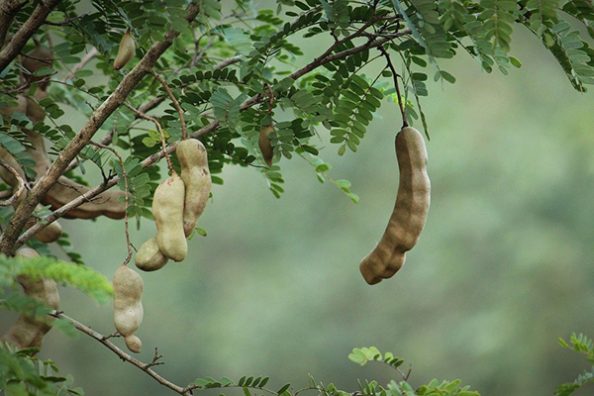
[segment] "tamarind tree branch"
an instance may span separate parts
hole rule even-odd
[[[159,58],[171,45],[174,39],[179,35],[178,31],[171,29],[165,35],[163,40],[153,44],[136,66],[125,76],[114,91],[91,115],[87,122],[79,132],[59,154],[46,172],[33,187],[29,194],[17,208],[0,240],[0,252],[9,255],[13,255],[18,235],[41,198],[52,186],[63,173],[70,163],[89,142],[101,126],[107,119],[125,100],[144,76],[148,74]],[[198,15],[199,7],[193,2],[188,8],[186,18],[189,23]]]
[[[157,361],[161,357],[156,352],[152,362],[146,363],[131,356],[118,347],[110,341],[108,336],[105,336],[98,332],[59,311],[52,311],[49,315],[53,317],[65,320],[69,322],[79,331],[89,336],[102,344],[114,353],[124,361],[133,365],[141,370],[161,384],[166,387],[181,395],[187,395],[191,394],[191,390],[185,387],[180,386],[168,380],[153,370],[152,367],[158,364]]]
[[[355,47],[332,54],[331,51],[325,51],[323,56],[318,57],[313,61],[307,65],[291,74],[289,77],[297,79],[317,68],[333,61],[339,60],[360,52],[373,48],[377,48],[398,37],[409,35],[411,32],[408,28],[399,32],[377,38]],[[92,198],[116,185],[119,181],[119,176],[114,177],[97,186],[58,209],[41,221],[32,226],[18,238],[16,246],[20,245],[29,239],[46,224],[56,220],[61,217],[70,210],[77,207]],[[159,151],[144,159],[141,163],[142,168],[150,166],[156,163],[164,157],[174,152],[176,147],[176,141],[164,149]],[[192,137],[197,138],[217,130],[220,125],[218,121],[214,121],[189,135]],[[258,94],[245,101],[240,107],[242,111],[262,102],[266,97]],[[331,47],[335,48],[336,44]]]
[[[2,48],[8,31],[10,27],[12,20],[18,11],[26,4],[27,0],[24,1],[20,0],[4,0],[0,2],[0,48]]]
[[[29,17],[18,30],[10,41],[5,44],[0,51],[0,73],[4,70],[20,52],[30,38],[44,21],[52,10],[56,7],[60,0],[43,0],[45,1],[40,1]]]

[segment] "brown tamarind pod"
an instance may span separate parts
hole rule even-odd
[[[68,211],[63,217],[67,218],[90,219],[100,216],[104,216],[114,219],[121,219],[125,217],[125,205],[124,201],[125,193],[122,191],[112,190],[108,190],[85,202],[79,206]],[[60,176],[57,181],[41,199],[42,203],[46,205],[50,205],[53,210],[57,209],[61,207],[80,196],[89,192],[90,188],[75,182],[64,176]],[[38,133],[34,131],[26,131],[28,139],[32,143],[32,147],[26,150],[35,162],[35,170],[38,178],[47,172],[51,164],[47,154],[43,137]]]
[[[125,265],[120,265],[116,271],[112,281],[114,293],[113,311],[114,323],[117,330],[125,339],[125,343],[131,351],[136,353],[140,352],[142,343],[138,337],[133,335],[138,329],[143,319],[143,313],[142,296],[144,285],[143,281],[139,274]]]
[[[59,239],[62,234],[63,230],[61,225],[56,221],[48,224],[42,228],[34,234],[34,238],[44,243],[50,243],[54,242]],[[28,229],[34,225],[38,219],[31,217],[25,225],[24,229]]]
[[[184,233],[183,220],[185,192],[185,188],[183,180],[175,173],[160,183],[155,192],[153,197],[152,212],[157,229],[157,234],[156,238],[160,251],[167,257],[178,262],[184,260],[187,254],[187,241]]]
[[[178,143],[176,149],[176,155],[179,161],[181,168],[181,178],[184,182],[185,190],[183,220],[183,226],[185,237],[189,236],[195,228],[198,219],[204,210],[208,200],[212,185],[210,173],[208,166],[207,152],[203,144],[198,139],[187,139]]]
[[[27,98],[23,95],[17,95],[16,99],[16,103],[11,105],[4,104],[4,103],[0,104],[0,114],[3,118],[7,118],[11,117],[15,113],[19,113],[26,114],[27,106]]]
[[[21,64],[29,72],[25,77],[28,81],[37,82],[39,88],[45,90],[49,84],[48,77],[50,76],[36,76],[32,74],[45,67],[52,67],[54,59],[53,54],[47,47],[42,46],[38,46],[22,57]]]
[[[366,282],[370,284],[375,284],[394,275],[404,264],[406,252],[413,248],[418,240],[426,221],[430,203],[430,181],[427,171],[427,153],[423,137],[420,132],[411,127],[405,127],[396,135],[396,152],[400,176],[398,191],[395,206],[389,222],[381,239],[373,251],[360,262],[360,270]]]
[[[34,96],[35,100],[31,98],[27,97],[26,99],[27,103],[26,114],[29,119],[35,124],[43,121],[46,115],[45,111],[42,106],[37,103],[47,97],[47,92],[40,89],[37,89]]]
[[[274,153],[272,145],[269,138],[270,134],[274,131],[274,127],[272,125],[268,125],[261,128],[259,135],[259,139],[258,141],[260,150],[265,161],[271,167]]]
[[[43,337],[51,328],[53,318],[40,318],[22,314],[3,337],[3,339],[19,348],[40,347]],[[33,280],[26,276],[18,276],[17,279],[23,288],[25,294],[54,309],[58,309],[60,300],[56,282],[50,279],[41,279]],[[21,257],[30,258],[39,257],[38,253],[32,249],[27,247],[23,247],[17,250],[16,255]]]
[[[119,70],[127,64],[133,57],[135,53],[136,47],[135,41],[130,31],[126,31],[123,35],[120,42],[117,55],[114,61],[113,66],[115,70]]]
[[[154,271],[159,269],[163,267],[167,262],[168,258],[162,254],[157,243],[156,238],[150,238],[142,244],[136,254],[135,259],[135,263],[138,268],[144,271]]]
[[[0,146],[0,160],[17,171],[21,178],[25,179],[25,174],[21,166],[16,160],[7,150]],[[7,169],[0,165],[0,178],[9,185],[13,187],[17,186],[17,180],[14,174]]]

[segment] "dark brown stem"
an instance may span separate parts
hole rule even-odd
[[[4,70],[20,52],[27,42],[45,20],[50,12],[56,7],[60,0],[46,0],[44,1],[40,1],[27,20],[23,24],[11,39],[0,51],[0,73]]]
[[[401,77],[396,71],[389,55],[382,46],[378,47],[378,48],[385,58],[387,62],[387,66],[390,70],[392,74],[395,88],[397,96],[397,100],[398,104],[401,114],[403,122],[403,128],[409,125],[407,121],[405,112],[404,107],[402,101],[402,97],[399,86],[398,82],[398,78]]]

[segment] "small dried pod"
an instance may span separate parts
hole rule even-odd
[[[186,237],[190,235],[196,226],[197,220],[204,210],[208,200],[212,185],[210,172],[208,166],[207,152],[203,144],[198,139],[187,139],[178,143],[176,150],[176,155],[179,161],[181,168],[181,177],[185,186],[185,195],[184,202],[183,223],[184,233]]]
[[[42,75],[40,76],[34,75],[37,71],[43,68],[52,68],[54,59],[53,54],[47,47],[39,45],[22,57],[21,64],[28,72],[25,78],[29,81],[34,82],[38,82],[38,86],[42,89],[46,89],[49,83],[48,79],[49,75]]]
[[[389,222],[381,239],[374,250],[360,262],[360,270],[366,282],[370,284],[375,284],[394,275],[402,266],[405,260],[405,253],[414,247],[419,238],[426,221],[430,203],[430,181],[427,171],[427,153],[423,137],[419,131],[411,127],[405,127],[396,135],[396,152],[400,176],[399,184],[395,206]]]
[[[272,161],[274,154],[272,145],[270,139],[270,134],[274,131],[274,127],[271,125],[266,125],[261,128],[259,135],[259,139],[258,141],[260,150],[264,159],[268,166],[272,166]]]
[[[157,234],[156,238],[160,251],[167,257],[178,262],[184,260],[187,254],[187,241],[184,233],[183,220],[185,192],[185,187],[183,181],[178,175],[174,173],[160,184],[155,191],[153,198],[152,211],[157,229]]]
[[[113,66],[115,70],[119,70],[123,67],[133,58],[135,53],[136,47],[135,41],[130,31],[128,29],[123,35],[120,42],[117,55],[114,61]]]
[[[53,319],[48,317],[36,317],[22,314],[3,337],[3,339],[19,348],[41,347],[41,343],[44,335],[51,329]],[[26,276],[18,276],[17,279],[23,288],[25,294],[34,299],[54,309],[58,310],[60,301],[58,289],[56,282],[50,279],[40,279],[34,280]],[[17,250],[16,255],[25,258],[34,258],[39,256],[35,250],[27,247],[23,247]]]
[[[156,238],[150,238],[142,244],[136,254],[135,259],[135,263],[138,268],[144,271],[154,271],[159,269],[163,267],[167,262],[168,258],[162,254],[159,248]]]
[[[140,352],[141,344],[140,339],[133,335],[138,329],[143,319],[143,313],[142,296],[144,285],[143,281],[139,274],[125,265],[120,265],[116,271],[112,281],[114,293],[113,311],[114,323],[117,330],[125,339],[126,344],[131,351],[136,353]]]

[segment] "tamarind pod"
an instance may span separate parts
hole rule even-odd
[[[0,104],[0,114],[4,118],[11,117],[13,113],[19,113],[26,114],[27,106],[27,98],[23,95],[17,95],[16,99],[17,103],[13,105]]]
[[[263,127],[262,127],[259,134],[259,138],[258,142],[260,150],[265,161],[271,167],[274,153],[273,152],[273,148],[269,136],[274,130],[273,125],[268,125]]]
[[[37,102],[42,100],[47,97],[47,92],[40,89],[37,89],[34,96],[35,100],[31,98],[27,97],[26,99],[27,103],[26,112],[27,117],[35,124],[43,121],[46,115],[45,111],[42,106],[40,106]]]
[[[62,226],[56,221],[48,224],[42,228],[34,234],[34,238],[35,238],[44,243],[51,243],[56,241],[61,235],[63,231]],[[38,219],[31,217],[27,222],[24,227],[24,229],[30,228],[35,224]]]
[[[33,74],[37,71],[45,67],[53,67],[53,53],[46,47],[42,46],[38,46],[22,57],[21,65],[30,73],[24,77],[29,81],[34,82],[38,82],[38,86],[42,89],[46,89],[49,83],[48,76],[34,76]]]
[[[28,139],[31,144],[31,146],[27,148],[27,152],[32,159],[34,160],[35,164],[36,179],[39,179],[50,167],[51,163],[47,154],[45,143],[43,136],[37,132],[30,130],[25,130]]]
[[[21,166],[16,160],[7,150],[0,146],[0,160],[16,170],[21,177],[25,180],[25,174]],[[17,181],[15,175],[7,169],[1,166],[0,167],[0,178],[9,185],[13,187],[17,185]]]
[[[395,206],[389,222],[381,239],[374,250],[360,262],[360,271],[367,283],[374,284],[395,274],[403,266],[405,259],[405,253],[414,247],[424,226],[429,208],[430,202],[430,181],[426,170],[427,156],[424,140],[420,132],[411,127],[405,127],[396,136],[396,150],[398,165],[400,172],[400,179]]]
[[[142,343],[142,342],[138,336],[134,335],[130,335],[125,337],[124,336],[125,343],[129,350],[135,353],[139,353],[141,351]]]
[[[102,215],[112,219],[121,219],[125,217],[125,204],[123,200],[125,194],[123,191],[111,190],[103,192],[92,199],[67,212],[64,217],[68,218],[91,219]],[[59,208],[82,195],[88,193],[90,189],[61,175],[57,181],[42,198],[43,203],[51,206],[54,210]]]
[[[136,48],[135,41],[130,31],[126,31],[123,35],[120,42],[117,55],[114,61],[113,66],[115,70],[118,70],[125,66],[133,57],[135,53]]]
[[[163,267],[167,262],[168,258],[162,254],[157,243],[156,238],[150,238],[142,244],[136,254],[135,259],[135,263],[138,268],[144,271],[154,271],[159,269]]]
[[[38,318],[22,314],[3,337],[3,339],[11,343],[19,348],[40,347],[43,337],[51,328],[53,318]],[[18,276],[17,280],[23,288],[25,294],[54,309],[58,309],[60,300],[56,282],[50,279],[41,279],[33,280],[26,276]],[[32,249],[27,247],[23,247],[17,250],[16,255],[28,258],[39,257],[38,253]]]
[[[198,139],[187,139],[178,143],[176,150],[176,155],[179,161],[181,168],[181,178],[184,182],[185,190],[183,218],[183,227],[186,238],[191,234],[195,227],[198,219],[204,210],[208,200],[212,185],[210,173],[208,166],[207,152],[203,144]]]
[[[167,257],[175,261],[180,261],[184,260],[187,254],[187,243],[184,232],[183,216],[184,210],[185,188],[183,180],[175,173],[160,184],[155,191],[153,198],[152,211],[157,229],[157,234],[156,238],[160,251]]]
[[[139,337],[131,337],[135,331],[137,331],[143,319],[143,314],[142,295],[144,286],[143,281],[139,274],[125,265],[120,265],[116,271],[112,281],[114,293],[113,310],[114,323],[117,330],[125,339],[128,348],[133,352],[139,352],[141,344]]]

